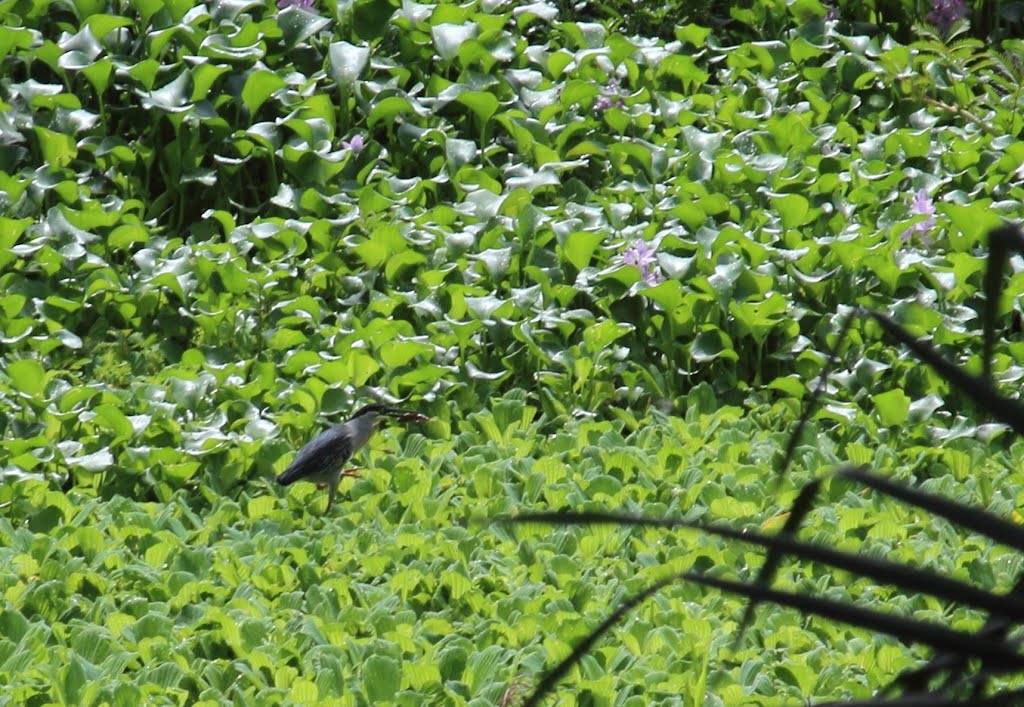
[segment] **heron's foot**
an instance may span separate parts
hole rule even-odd
[[[341,471],[339,475],[339,480],[344,477],[361,478],[357,470],[363,469],[363,467],[355,467]],[[332,485],[327,482],[318,482],[316,486],[319,491]]]

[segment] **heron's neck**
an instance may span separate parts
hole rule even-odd
[[[372,414],[365,414],[352,419],[345,423],[348,428],[352,441],[352,451],[355,452],[364,446],[373,434],[375,430],[376,415]]]

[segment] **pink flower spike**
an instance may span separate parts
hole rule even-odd
[[[931,243],[930,233],[936,226],[934,201],[929,197],[926,188],[920,188],[912,198],[909,210],[910,216],[928,216],[923,220],[915,223],[901,234],[901,239],[904,243],[908,242],[916,233],[926,245]]]
[[[926,188],[921,188],[916,193],[912,200],[910,207],[911,213],[915,215],[934,215],[935,211],[934,203],[928,194]]]
[[[645,241],[639,239],[632,242],[623,252],[621,256],[623,264],[639,267],[648,267],[656,263],[656,250]]]
[[[656,248],[640,238],[632,242],[620,255],[620,262],[624,265],[630,265],[638,268],[642,279],[646,285],[651,286],[658,284],[662,278],[656,255]]]

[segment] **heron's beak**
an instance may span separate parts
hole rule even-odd
[[[407,424],[416,422],[420,423],[430,421],[431,418],[420,413],[414,411],[398,408],[389,408],[384,411],[384,414],[392,418],[398,422]]]
[[[414,412],[408,412],[396,417],[396,421],[403,423],[415,423],[413,422],[421,423],[430,421],[433,418]]]

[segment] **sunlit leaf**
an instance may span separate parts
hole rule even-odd
[[[350,91],[364,71],[369,59],[369,48],[353,45],[342,41],[333,43],[329,47],[329,59],[332,78],[339,87],[346,91]]]

